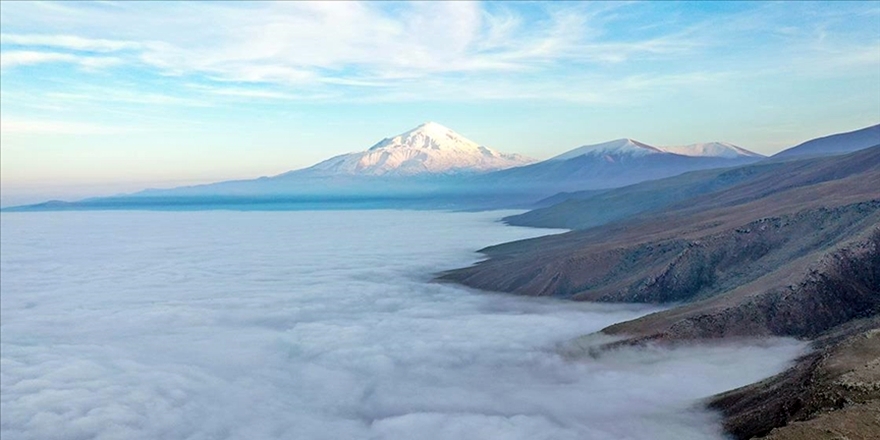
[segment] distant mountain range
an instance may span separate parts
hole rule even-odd
[[[474,209],[533,206],[538,201],[556,195],[556,201],[568,199],[565,193],[604,190],[674,176],[691,171],[739,166],[765,160],[764,156],[726,142],[714,142],[675,146],[654,146],[632,139],[620,139],[598,144],[582,146],[540,162],[517,154],[503,153],[470,140],[448,128],[433,122],[428,122],[401,134],[381,140],[367,150],[340,155],[303,169],[290,171],[276,176],[166,189],[150,189],[131,194],[87,199],[75,202],[52,201],[7,210],[71,209],[210,209],[214,208],[251,209],[387,208],[392,207]],[[880,134],[879,125],[855,132],[831,136],[805,143],[773,157],[802,154],[830,154],[862,148]]]
[[[763,158],[764,156],[726,142],[718,142],[702,143],[679,146],[653,146],[631,139],[625,138],[599,144],[582,146],[551,158],[551,161],[567,160],[584,156],[601,157],[611,162],[620,157],[641,157],[653,155],[673,154],[691,157],[736,159],[747,158]]]
[[[494,172],[481,178],[484,187],[531,189],[535,196],[582,190],[607,189],[677,175],[685,172],[704,169],[729,167],[751,163],[761,160],[764,156],[727,143],[719,142],[668,147],[654,146],[631,139],[620,139],[603,143],[579,147],[541,162]]]

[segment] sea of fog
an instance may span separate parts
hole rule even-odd
[[[434,273],[476,262],[483,246],[553,232],[505,226],[497,222],[503,212],[457,213],[418,211],[233,212],[137,212],[3,213],[0,219],[0,436],[4,440],[29,439],[575,439],[723,439],[716,416],[700,409],[699,399],[780,372],[804,346],[787,340],[667,349],[625,349],[594,359],[568,361],[555,352],[559,343],[652,311],[638,306],[584,304],[477,292],[454,285],[431,282]]]

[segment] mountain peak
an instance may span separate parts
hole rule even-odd
[[[666,152],[687,156],[702,157],[710,157],[731,158],[752,157],[759,158],[764,156],[727,142],[717,142],[700,143],[677,146],[670,146],[660,147],[660,149]]]
[[[697,143],[688,145],[655,147],[630,138],[622,138],[602,143],[583,146],[554,157],[549,160],[567,160],[582,156],[623,156],[638,157],[663,153],[695,157],[710,157],[730,159],[749,158],[759,158],[763,156],[730,143],[722,142]]]
[[[448,132],[452,130],[438,123],[432,121],[428,121],[419,125],[410,132],[418,132],[434,134],[439,134]]]
[[[523,165],[533,161],[520,155],[501,153],[472,141],[444,126],[434,122],[425,122],[417,127],[390,138],[385,138],[365,151],[338,156],[327,160],[307,169],[309,170],[329,174],[370,175],[395,175],[442,174],[493,171]]]
[[[602,143],[582,146],[552,158],[549,160],[567,160],[581,156],[588,155],[614,155],[623,154],[639,156],[650,154],[663,153],[660,149],[638,141],[628,138],[622,138]]]
[[[479,145],[467,139],[450,129],[438,123],[428,121],[410,130],[391,138],[386,138],[373,146],[368,150],[374,150],[391,147],[424,148],[441,148],[451,143],[449,141],[458,144],[472,144],[471,146],[479,147]]]

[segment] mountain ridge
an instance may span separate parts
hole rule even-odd
[[[718,141],[670,146],[655,146],[629,138],[622,138],[595,144],[585,145],[552,157],[547,161],[563,161],[585,156],[604,156],[625,155],[641,157],[653,154],[674,154],[682,156],[710,158],[724,158],[731,159],[745,157],[763,158],[764,156],[731,143]]]
[[[771,156],[771,159],[784,159],[843,154],[867,148],[880,144],[880,124],[867,127],[847,132],[833,134],[809,140],[779,152]]]
[[[670,153],[688,156],[734,158],[742,156],[747,157],[757,157],[761,158],[765,157],[764,155],[754,152],[728,142],[718,141],[699,143],[671,146],[663,146],[658,148],[664,151]]]
[[[827,208],[853,205],[853,219],[880,215],[880,189],[873,184],[880,175],[880,145],[843,156],[799,160],[775,166],[728,186],[671,204],[659,210],[639,213],[614,222],[564,234],[499,245],[482,250],[491,258],[471,267],[449,272],[444,278],[479,288],[529,295],[546,295],[587,300],[657,302],[659,297],[645,296],[646,289],[659,295],[647,284],[635,283],[636,272],[616,268],[609,262],[621,259],[619,264],[630,264],[628,253],[644,260],[639,270],[647,281],[652,275],[647,273],[655,263],[657,270],[676,258],[677,253],[689,248],[688,241],[711,242],[707,237],[722,234],[724,246],[746,237],[739,232],[755,229],[749,224],[769,218],[802,215],[797,213],[818,210],[816,215],[804,217],[806,222],[825,217],[829,221],[840,214],[828,213]],[[591,275],[581,269],[591,261],[596,264]],[[792,219],[780,224],[795,224]],[[785,231],[795,231],[793,225]],[[689,296],[676,299],[688,300]]]
[[[594,191],[573,192],[556,195],[537,204],[533,210],[503,219],[511,225],[522,226],[576,229],[585,229],[620,219],[626,216],[663,208],[674,203],[704,194],[715,192],[764,175],[772,181],[772,175],[791,160],[818,159],[834,155],[829,153],[777,158],[773,156],[748,165],[732,168],[721,168],[693,171],[661,179],[614,188],[598,194]],[[832,148],[849,151],[858,151],[864,148],[865,140],[872,140],[871,130],[876,131],[875,145],[880,143],[880,133],[876,126],[850,132],[840,133],[804,142],[798,145],[809,145],[819,141],[827,144],[829,139],[833,141]]]

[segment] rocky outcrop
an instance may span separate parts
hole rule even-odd
[[[532,259],[504,258],[444,275],[445,279],[455,280],[475,287],[530,295],[551,296],[591,301],[660,303],[691,301],[710,298],[736,290],[748,290],[752,295],[779,288],[777,295],[786,296],[785,288],[807,269],[803,260],[820,260],[825,253],[880,222],[880,201],[875,200],[836,207],[807,210],[783,216],[763,218],[708,235],[693,234],[687,238],[663,238],[627,246],[607,246],[603,243],[590,244],[562,255],[543,255],[539,250]],[[498,269],[490,271],[485,268],[490,265]],[[814,284],[823,280],[809,281]]]
[[[627,335],[637,339],[642,338],[675,340],[768,334],[804,338],[813,338],[832,328],[852,320],[880,315],[880,227],[866,237],[827,255],[804,274],[799,283],[760,291],[761,279],[750,289],[746,286],[731,294],[686,306],[670,312],[663,312],[609,327],[602,331],[610,334]]]
[[[738,439],[747,439],[759,436],[780,440],[841,439],[873,439],[880,435],[880,317],[854,321],[837,327],[824,334],[813,343],[815,350],[799,359],[789,370],[758,383],[724,393],[711,399],[708,406],[724,414],[724,429]]]

